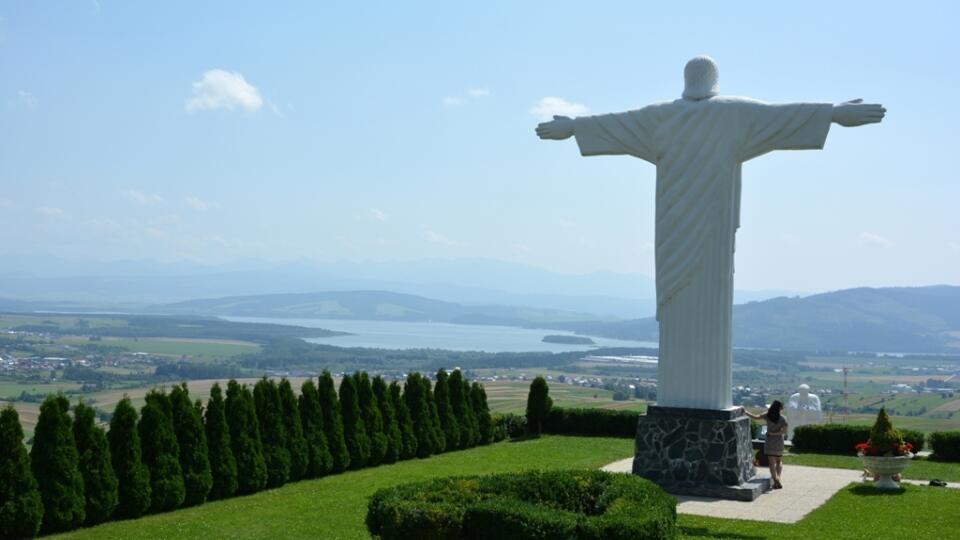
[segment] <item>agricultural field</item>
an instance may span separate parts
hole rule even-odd
[[[200,361],[208,361],[228,358],[245,353],[255,353],[261,350],[261,345],[249,341],[216,339],[182,338],[150,337],[132,338],[104,337],[95,342],[100,345],[121,347],[132,353],[144,353],[175,357],[187,357]],[[75,346],[90,343],[89,338],[82,336],[66,336],[56,339],[55,343]]]
[[[635,410],[639,412],[645,411],[647,402],[640,400],[613,401],[613,391],[596,388],[591,388],[553,382],[549,386],[549,394],[555,406],[570,408],[597,408]],[[530,381],[494,381],[484,383],[491,411],[498,412],[524,414]]]

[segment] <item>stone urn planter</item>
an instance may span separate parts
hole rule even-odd
[[[865,468],[868,472],[876,477],[875,489],[888,490],[899,489],[899,483],[893,479],[894,475],[898,475],[906,468],[914,454],[905,454],[907,455],[889,457],[883,456],[876,456],[860,455]]]

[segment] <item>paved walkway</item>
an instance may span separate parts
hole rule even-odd
[[[862,481],[860,470],[833,469],[792,465],[785,465],[782,476],[783,489],[772,490],[749,502],[688,496],[676,496],[678,502],[677,509],[679,513],[691,514],[730,519],[744,519],[785,523],[795,523],[824,503],[838,491],[851,483]],[[606,465],[603,470],[613,472],[631,472],[633,458],[628,458]],[[758,476],[769,477],[769,472],[758,467]]]

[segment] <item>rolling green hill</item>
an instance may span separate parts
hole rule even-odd
[[[734,306],[734,346],[802,350],[889,352],[960,353],[960,286],[939,286],[904,288],[855,288],[803,297],[779,298]],[[657,340],[657,324],[653,317],[612,323],[600,322],[569,324],[561,327],[585,334],[624,339]]]

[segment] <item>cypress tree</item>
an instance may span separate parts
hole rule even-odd
[[[478,422],[479,444],[488,444],[492,441],[493,431],[493,424],[487,401],[486,393],[484,387],[475,381],[471,386],[471,401],[474,412]]]
[[[256,413],[259,423],[263,455],[265,461],[267,473],[267,487],[276,487],[281,486],[289,479],[291,458],[287,447],[288,439],[282,416],[277,386],[275,382],[264,377],[254,386],[254,397],[256,408]]]
[[[37,481],[44,508],[42,526],[42,532],[46,533],[64,531],[80,526],[85,518],[85,503],[83,479],[79,469],[79,458],[72,429],[72,421],[69,415],[69,400],[61,393],[54,395],[48,395],[41,405],[30,455],[33,474]]]
[[[423,387],[420,373],[409,373],[406,381],[403,396],[408,411],[410,415],[414,435],[416,439],[416,457],[425,458],[431,455],[433,450],[433,437],[431,433],[432,427],[430,423],[429,410],[423,395]]]
[[[35,536],[39,530],[43,514],[43,503],[37,483],[31,470],[30,457],[23,443],[23,433],[18,414],[12,406],[7,405],[0,412],[0,538],[26,538]]]
[[[211,389],[211,393],[205,413],[205,430],[208,447],[208,457],[211,467],[212,484],[208,497],[210,500],[231,497],[237,490],[237,465],[231,447],[229,428],[226,418],[223,394],[219,383],[215,383]]]
[[[420,381],[423,388],[424,401],[426,402],[428,413],[428,419],[430,426],[432,453],[440,453],[445,451],[446,445],[445,433],[443,432],[438,409],[434,394],[431,388],[431,381],[426,377],[422,377]]]
[[[234,380],[230,380],[227,388],[225,404],[225,412],[230,433],[231,450],[236,461],[237,473],[237,492],[243,494],[253,493],[263,489],[267,480],[267,471],[263,453],[253,395],[246,385],[242,386]]]
[[[370,458],[370,442],[362,416],[360,408],[357,388],[353,377],[346,375],[341,380],[339,396],[343,421],[344,438],[350,457],[350,468],[357,469],[366,466]]]
[[[399,447],[399,459],[406,460],[417,456],[417,438],[414,431],[412,419],[406,402],[401,393],[401,385],[396,381],[392,381],[389,387],[390,398],[394,408],[401,439],[401,444]]]
[[[370,455],[367,466],[375,466],[382,463],[388,450],[388,440],[384,430],[384,423],[377,398],[372,389],[370,378],[366,372],[357,372],[354,376],[362,416],[370,444]]]
[[[318,380],[318,388],[319,398],[323,419],[323,424],[327,441],[332,457],[331,471],[337,473],[346,470],[350,465],[350,454],[346,445],[343,422],[340,404],[331,374],[325,370]]]
[[[303,433],[306,445],[308,461],[305,477],[314,478],[327,474],[333,466],[333,459],[328,444],[325,433],[323,412],[321,408],[319,394],[316,386],[311,379],[307,379],[302,385],[299,400],[299,408]]]
[[[381,376],[377,376],[372,381],[372,390],[375,398],[378,405],[383,424],[383,432],[387,440],[387,448],[383,460],[384,463],[393,463],[399,460],[403,442],[400,428],[397,419],[396,411],[388,388],[384,380]]]
[[[279,384],[278,389],[281,413],[285,430],[287,435],[287,449],[290,456],[290,479],[295,481],[303,478],[309,465],[307,446],[303,431],[298,403],[289,381],[284,377]]]
[[[452,411],[458,422],[459,432],[458,448],[466,448],[475,446],[479,437],[477,420],[470,403],[470,387],[468,382],[464,380],[460,370],[455,370],[449,377],[448,382]]]
[[[205,502],[212,486],[212,473],[208,449],[208,443],[200,411],[191,402],[186,382],[172,388],[169,399],[171,405],[173,426],[179,449],[179,461],[183,477],[185,491],[184,506],[193,506]]]
[[[135,518],[141,516],[151,506],[151,493],[149,472],[142,460],[142,451],[141,442],[137,428],[138,414],[128,397],[124,396],[115,408],[107,435],[109,443],[113,468],[118,480],[118,504],[113,517],[126,518]]]
[[[549,390],[548,385],[543,377],[537,376],[532,383],[529,390],[526,410],[527,424],[528,431],[535,436],[539,436],[542,431],[542,424],[545,420],[552,406],[552,399],[548,396]]]
[[[138,429],[142,445],[142,459],[150,472],[151,498],[151,512],[162,512],[176,509],[183,503],[185,496],[184,480],[179,461],[179,448],[173,427],[172,412],[169,396],[164,392],[154,389],[146,395],[146,404],[142,408]]]
[[[450,396],[449,376],[445,370],[441,369],[436,374],[437,381],[434,387],[434,398],[436,405],[439,418],[440,426],[443,432],[445,443],[443,451],[450,451],[458,448],[460,439],[460,429],[459,424],[452,408]]]
[[[113,469],[109,447],[104,430],[95,424],[95,410],[81,402],[74,407],[74,436],[79,456],[79,468],[84,481],[85,503],[85,525],[94,525],[108,520],[117,506],[118,500],[118,481]]]

